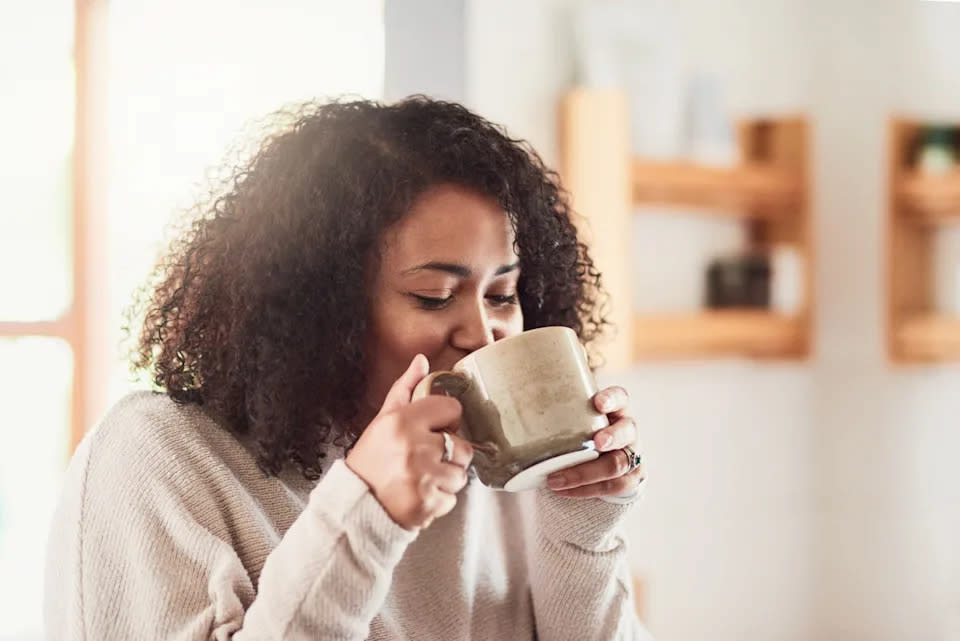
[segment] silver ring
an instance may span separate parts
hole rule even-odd
[[[444,451],[442,455],[441,462],[448,463],[453,460],[454,450],[454,442],[450,435],[446,432],[441,432],[444,440]]]
[[[642,456],[634,450],[631,446],[627,445],[621,449],[627,457],[628,461],[628,473],[632,472],[640,466],[642,462]]]

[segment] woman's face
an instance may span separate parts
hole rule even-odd
[[[418,352],[428,356],[432,370],[447,369],[467,354],[492,342],[522,332],[523,320],[517,296],[518,258],[513,247],[514,235],[507,215],[495,201],[476,192],[452,185],[431,187],[416,200],[408,214],[387,231],[380,249],[381,265],[372,282],[367,401],[370,410],[376,413],[392,383],[403,373]]]

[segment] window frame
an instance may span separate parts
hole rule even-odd
[[[75,73],[72,200],[69,215],[72,226],[72,299],[60,317],[54,320],[0,321],[0,338],[51,337],[64,340],[72,350],[73,364],[69,434],[69,455],[104,410],[108,395],[109,363],[108,335],[109,319],[106,311],[107,255],[106,219],[107,167],[107,22],[108,0],[75,0],[73,58]]]

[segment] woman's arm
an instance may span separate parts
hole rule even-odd
[[[391,583],[393,570],[415,534],[395,524],[368,488],[342,461],[337,461],[312,494],[309,504],[268,558],[260,578],[259,594],[247,612],[242,631],[233,637],[235,641],[270,639],[315,639],[359,640],[368,638],[370,623],[382,606]]]
[[[178,453],[167,452],[166,458],[113,450],[110,458],[91,456],[87,442],[71,464],[66,492],[54,521],[48,559],[45,613],[48,639],[201,640],[366,639],[370,623],[384,601],[396,563],[416,535],[395,524],[360,479],[339,460],[311,493],[309,503],[267,558],[257,587],[253,585],[233,546],[258,540],[241,534],[232,543],[217,527],[225,498],[192,472],[193,466],[178,468]]]
[[[538,637],[544,641],[639,641],[651,638],[636,616],[624,538],[619,524],[630,505],[609,503],[596,499],[575,499],[558,496],[550,490],[542,489],[537,491],[533,529],[528,545],[532,596]]]
[[[637,434],[636,421],[626,413],[629,397],[622,387],[612,387],[599,392],[593,399],[596,409],[608,414],[612,425],[594,434],[595,447],[602,453],[598,459],[555,474],[548,478],[549,489],[540,489],[536,495],[534,528],[529,538],[532,592],[538,635],[545,640],[577,639],[602,641],[650,639],[635,615],[632,586],[621,523],[630,505],[639,497],[644,475],[643,468],[620,449],[636,442]]]

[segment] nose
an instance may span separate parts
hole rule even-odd
[[[457,324],[451,336],[451,343],[458,349],[471,352],[493,342],[496,338],[495,320],[490,317],[482,300],[464,307],[463,312],[457,320]]]

